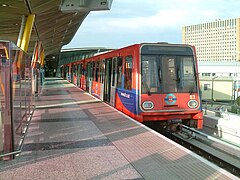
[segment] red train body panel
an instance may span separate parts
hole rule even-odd
[[[62,75],[77,86],[102,100],[131,117],[142,123],[149,122],[161,122],[162,126],[169,126],[178,122],[197,128],[202,128],[203,122],[199,83],[197,67],[197,63],[194,46],[184,45],[153,43],[144,43],[130,46],[98,55],[72,63],[64,65]]]

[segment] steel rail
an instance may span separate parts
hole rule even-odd
[[[208,139],[213,141],[224,145],[237,150],[240,150],[239,146],[229,143],[226,142],[212,136],[210,136],[193,128],[191,128],[185,125],[182,125],[183,128],[195,133],[200,135]]]
[[[177,134],[172,133],[166,134],[165,134],[167,137],[173,140],[179,144],[187,148],[201,156],[205,158],[219,166],[233,174],[237,176],[238,177],[240,177],[240,168],[239,166],[235,166],[234,163],[229,162],[226,160],[221,158],[221,156],[219,156],[216,154],[214,154],[214,151],[219,151],[217,152],[223,153],[220,149],[216,150],[216,148],[210,146],[209,147],[213,149],[215,149],[211,152],[213,153],[209,152],[209,149],[205,149],[202,147],[198,145],[196,145],[192,142],[189,141],[189,139],[185,139],[181,136],[176,133]],[[234,148],[238,150],[240,150],[240,149],[234,146],[230,145],[225,142],[222,142],[218,139],[205,134],[196,130],[183,125],[183,128],[189,129],[188,130],[205,137],[206,138],[212,141],[220,143],[229,147]],[[194,139],[195,141],[202,143],[203,146],[208,146],[204,143],[200,141],[197,141],[197,139]],[[225,153],[223,154],[227,155],[229,154]]]

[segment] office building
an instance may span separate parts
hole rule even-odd
[[[196,47],[197,57],[199,61],[240,61],[240,18],[235,18],[237,19],[218,20],[211,22],[204,23],[200,24],[185,26],[182,29],[182,43],[194,45]]]

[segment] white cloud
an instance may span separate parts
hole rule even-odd
[[[163,37],[165,41],[169,39],[170,41],[174,37],[177,41],[181,40],[181,30],[183,26],[213,21],[216,19],[227,19],[240,17],[239,11],[240,1],[228,0],[209,0],[205,1],[199,0],[144,0],[133,1],[129,0],[113,0],[112,10],[108,11],[94,12],[90,13],[81,26],[71,45],[73,47],[75,42],[80,42],[86,46],[89,42],[93,43],[98,41],[98,43],[107,44],[108,48],[112,46],[111,44],[122,44],[121,39],[125,43],[127,38],[128,42],[142,40],[146,41]],[[121,36],[124,38],[116,38],[116,36]]]
[[[195,10],[189,10],[187,11],[183,9],[167,9],[165,10],[159,10],[159,12],[155,14],[147,16],[142,16],[119,18],[110,17],[105,19],[100,19],[97,21],[92,20],[92,21],[88,23],[88,30],[93,31],[97,30],[93,27],[97,27],[98,31],[106,32],[123,31],[121,32],[132,31],[139,31],[137,32],[147,31],[150,29],[160,29],[173,28],[177,28],[181,29],[182,26],[190,24],[205,22],[206,20],[211,21],[217,18],[217,11],[208,10],[204,10],[198,13],[197,14]]]
[[[88,23],[87,28],[90,30],[97,26],[99,31],[110,31],[110,32],[117,30],[125,31],[130,30],[136,30],[140,31],[145,30],[149,28],[181,28],[181,26],[192,24],[196,24],[208,21],[212,21],[220,17],[222,12],[221,9],[226,8],[225,1],[219,0],[210,0],[206,1],[196,0],[186,0],[182,1],[176,0],[163,1],[155,0],[141,1],[143,0],[135,1],[122,1],[121,3],[116,0],[112,2],[117,4],[108,12],[95,12],[91,14],[92,18],[87,19]],[[233,9],[232,8],[230,12],[224,13],[227,19],[228,13],[233,13]],[[122,7],[125,2],[125,9]],[[117,5],[121,6],[120,9]],[[144,12],[148,12],[147,14]]]

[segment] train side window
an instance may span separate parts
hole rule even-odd
[[[101,62],[100,61],[96,62],[98,63],[98,75],[97,73],[98,78],[98,82],[101,82],[100,79],[101,70],[100,65],[101,67]]]
[[[84,64],[82,64],[82,70],[81,68],[82,74],[82,75],[86,77],[86,65]]]
[[[99,62],[96,62],[95,69],[96,67],[95,74],[95,81],[98,82],[99,76]]]
[[[116,70],[116,63],[117,59],[115,58],[113,58],[112,69],[112,86],[115,86],[115,82]]]
[[[102,83],[102,61],[100,61],[100,74],[99,72],[100,76],[100,80],[99,78],[100,83]]]
[[[125,65],[124,78],[124,89],[128,90],[132,90],[132,56],[127,56],[125,61]]]
[[[177,75],[179,79],[178,86],[179,84],[179,91],[182,92],[195,92],[197,91],[196,80],[194,65],[194,61],[192,57],[180,57],[180,61],[177,62],[179,62],[178,66],[179,72],[177,72]]]
[[[71,72],[70,72],[72,76],[74,72],[74,65],[72,65],[71,68]]]
[[[92,61],[91,65],[90,74],[90,80],[94,81],[93,80],[94,76],[93,77],[94,69],[94,65],[95,65]]]
[[[77,74],[77,65],[74,65],[74,69],[73,69],[75,77]]]
[[[88,61],[86,68],[86,79],[88,80],[90,75],[90,71],[89,68],[90,70],[90,65]]]
[[[117,86],[118,88],[122,88],[122,57],[118,57],[117,62]]]
[[[103,60],[100,65],[100,82],[103,83],[104,83],[105,71],[105,60]]]
[[[94,81],[96,81],[95,76],[96,78],[96,63],[94,61],[92,64],[92,76],[93,74],[92,79]]]
[[[82,74],[82,64],[79,64],[79,75],[81,78]]]

